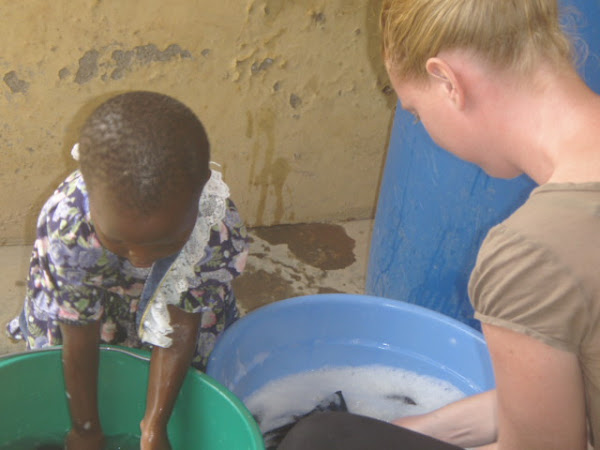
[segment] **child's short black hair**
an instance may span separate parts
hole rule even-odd
[[[209,174],[210,145],[202,123],[190,109],[180,102],[166,95],[144,91],[135,91],[116,96],[101,104],[88,118],[81,130],[79,144],[80,168],[89,191],[99,186],[111,193],[120,204],[142,213],[148,213],[164,204],[166,198],[200,188],[207,179]]]

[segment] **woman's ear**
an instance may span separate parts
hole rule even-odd
[[[438,86],[451,102],[459,109],[463,109],[464,107],[465,99],[464,86],[460,83],[456,73],[446,61],[437,57],[432,57],[427,60],[426,65],[426,69],[429,76],[431,85]]]

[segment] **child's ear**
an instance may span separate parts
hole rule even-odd
[[[464,88],[460,82],[455,72],[449,64],[444,60],[437,57],[429,58],[426,64],[426,69],[429,75],[430,82],[439,86],[444,94],[453,102],[458,109],[463,109],[465,100],[464,95]]]

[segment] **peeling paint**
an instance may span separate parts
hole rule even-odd
[[[88,50],[79,61],[79,67],[77,72],[75,76],[74,82],[78,84],[84,84],[88,82],[95,77],[98,73],[98,59],[100,55],[99,51],[95,50]]]
[[[23,80],[18,77],[15,70],[9,72],[4,75],[3,80],[13,93],[27,93],[29,87],[29,83]]]
[[[115,50],[112,54],[112,58],[115,62],[117,66],[111,74],[111,79],[116,80],[123,78],[125,72],[131,65],[134,54],[134,52],[132,51]]]
[[[68,154],[85,117],[106,95],[130,89],[158,90],[181,99],[202,117],[214,145],[215,157],[226,169],[225,175],[243,217],[249,226],[365,217],[373,212],[395,99],[381,60],[375,0],[320,0],[284,2],[280,0],[197,0],[173,0],[165,11],[164,1],[148,0],[141,9],[132,3],[97,0],[74,2],[59,0],[40,10],[40,2],[7,2],[0,19],[1,28],[9,30],[0,60],[2,78],[14,71],[3,81],[5,101],[10,108],[1,127],[0,154],[5,169],[0,176],[0,223],[8,223],[6,218],[34,204],[33,211],[25,213],[28,223],[8,226],[0,238],[7,236],[12,243],[32,240],[35,220],[41,203],[75,166]],[[27,168],[28,160],[35,161],[35,167]],[[199,15],[189,11],[206,11]]]
[[[184,50],[177,44],[170,44],[164,51],[160,51],[155,44],[147,44],[147,45],[135,47],[134,52],[137,60],[141,65],[146,65],[152,62],[165,62],[177,57],[186,58],[191,58],[191,52]]]
[[[269,69],[274,63],[274,59],[270,58],[266,58],[261,62],[256,62],[251,66],[251,70],[252,74],[256,74],[261,71],[265,71]]]
[[[69,69],[65,67],[61,68],[58,73],[59,79],[63,80],[69,77],[71,73]]]
[[[289,102],[292,108],[296,109],[302,105],[302,99],[297,95],[293,93],[290,95],[290,99]]]
[[[119,80],[125,77],[126,73],[133,70],[135,64],[141,66],[145,66],[155,62],[167,62],[177,58],[192,58],[191,52],[182,48],[177,44],[171,44],[161,51],[155,44],[151,43],[146,45],[137,46],[132,49],[117,49],[112,52],[108,61],[101,61],[103,55],[105,50],[100,51],[95,49],[89,50],[79,59],[79,67],[75,77],[74,82],[78,84],[84,84],[99,76],[100,67],[114,68],[110,73],[110,79],[115,80]],[[68,77],[70,73],[67,68],[63,68],[59,73],[59,78],[64,79]],[[101,79],[106,80],[109,78],[108,72],[101,75]]]
[[[312,12],[311,15],[312,20],[316,23],[321,24],[325,24],[327,20],[325,14],[322,12]]]

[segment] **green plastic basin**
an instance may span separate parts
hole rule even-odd
[[[7,355],[0,358],[0,447],[30,437],[56,436],[67,432],[70,427],[70,421],[63,377],[60,346],[46,350]],[[262,436],[253,418],[241,401],[223,386],[210,377],[190,368],[178,398],[168,428],[169,436],[174,450],[264,450]],[[112,346],[102,346],[100,354],[99,409],[104,432],[108,436],[128,434],[139,436],[139,423],[144,413],[149,365],[149,353],[141,351]]]

